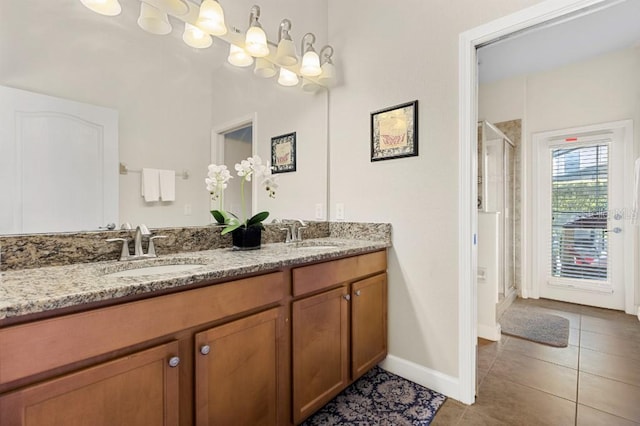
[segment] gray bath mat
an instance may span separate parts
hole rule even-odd
[[[567,347],[568,341],[570,324],[568,319],[559,316],[537,312],[533,310],[510,307],[505,312],[499,321],[502,333],[555,347]]]

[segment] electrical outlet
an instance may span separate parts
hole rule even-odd
[[[317,203],[315,206],[315,219],[320,220],[324,219],[324,213],[323,204],[321,203]]]
[[[344,220],[345,216],[344,215],[344,204],[342,203],[337,203],[336,206],[336,220]]]
[[[191,204],[185,204],[184,207],[184,215],[186,216],[190,216],[192,213],[192,208]]]

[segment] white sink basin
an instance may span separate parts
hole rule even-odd
[[[205,265],[199,264],[169,264],[163,265],[147,266],[131,269],[105,274],[105,276],[112,277],[131,277],[163,274],[189,271],[203,267]]]

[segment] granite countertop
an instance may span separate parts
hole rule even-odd
[[[228,248],[167,255],[152,259],[119,262],[111,261],[0,272],[0,320],[80,305],[186,286],[202,281],[231,278],[288,267],[380,250],[390,246],[389,241],[328,238],[305,240],[300,248],[294,243],[289,244],[281,243],[264,244],[260,250],[244,251],[234,251]],[[187,271],[173,272],[159,274],[121,277],[108,275],[120,271],[150,266],[190,264],[203,265]]]

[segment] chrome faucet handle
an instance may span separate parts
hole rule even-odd
[[[130,241],[126,238],[111,238],[106,240],[108,242],[122,242],[122,246],[121,251],[120,258],[119,260],[121,261],[129,259],[130,255],[128,243]]]
[[[154,239],[158,239],[167,238],[167,236],[159,235],[155,236],[151,236],[149,239],[148,249],[147,252],[147,256],[152,257],[157,257],[156,251],[155,250],[155,246],[153,241]]]
[[[286,227],[284,228],[278,228],[282,231],[286,231],[286,236],[285,243],[291,243],[292,241],[292,236],[291,229]]]

